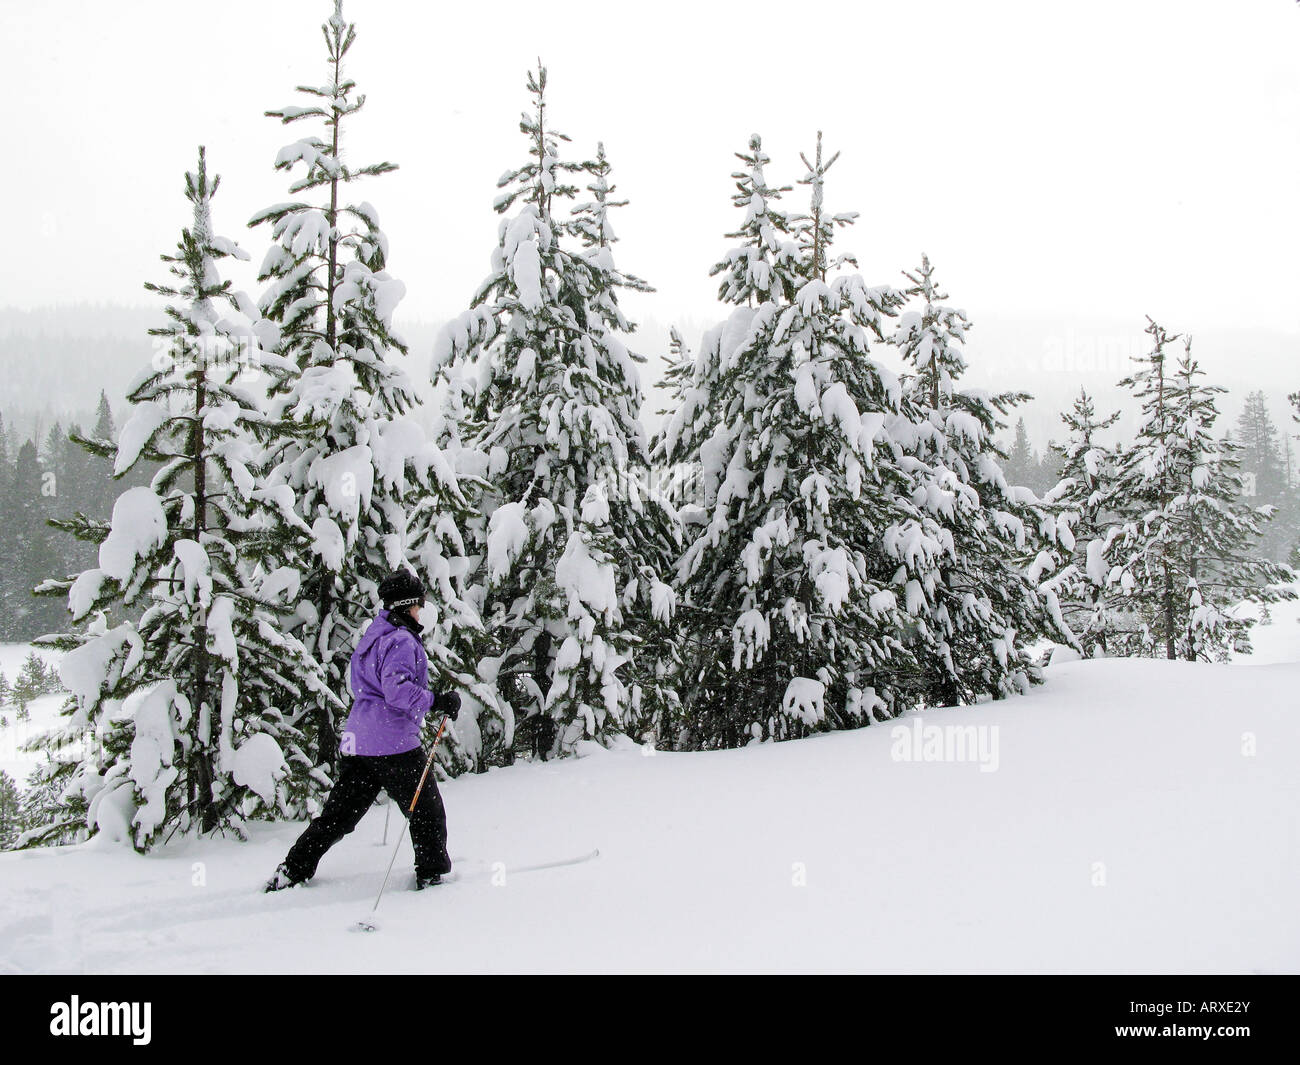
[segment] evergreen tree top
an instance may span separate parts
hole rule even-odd
[[[175,323],[192,333],[210,327],[217,317],[212,301],[221,300],[238,309],[239,301],[231,290],[229,280],[221,279],[213,265],[227,256],[246,261],[249,257],[235,242],[214,234],[211,217],[211,202],[220,185],[220,175],[208,176],[205,146],[199,146],[197,170],[185,174],[185,195],[193,210],[193,226],[184,228],[175,253],[159,256],[178,283],[174,285],[161,285],[151,282],[143,283],[146,290],[167,297],[186,301],[184,308],[169,305],[168,313]],[[105,396],[101,393],[100,418],[111,420]],[[153,335],[169,335],[172,328],[156,328],[148,331]],[[252,312],[251,304],[244,308]]]
[[[274,164],[277,170],[290,170],[301,161],[307,164],[306,174],[289,187],[295,193],[339,181],[349,182],[363,176],[381,174],[397,169],[397,165],[387,161],[355,168],[349,167],[341,157],[338,133],[341,119],[362,110],[366,99],[364,94],[352,95],[357,83],[342,74],[343,60],[357,38],[355,24],[346,22],[342,14],[342,0],[335,0],[333,16],[321,27],[333,78],[321,86],[299,85],[295,90],[322,102],[306,106],[287,106],[265,112],[268,117],[279,118],[285,125],[310,118],[323,118],[330,140],[310,136],[282,149]],[[252,223],[275,215],[265,212]]]
[[[1198,360],[1192,353],[1192,335],[1183,336],[1183,351],[1179,358],[1177,370],[1177,376],[1182,380],[1184,388],[1191,388],[1198,392],[1206,395],[1227,393],[1226,387],[1218,385],[1196,384],[1197,379],[1206,376]]]
[[[1098,419],[1093,398],[1087,391],[1085,387],[1081,387],[1079,394],[1073,401],[1072,409],[1061,414],[1062,421],[1071,432],[1082,434],[1085,439],[1090,439],[1092,433],[1109,428],[1117,422],[1121,413],[1117,410],[1104,418]]]
[[[570,142],[570,136],[547,126],[547,103],[545,94],[548,80],[547,70],[539,58],[537,70],[527,72],[527,90],[533,97],[533,111],[521,113],[519,128],[529,139],[529,161],[520,168],[506,171],[497,181],[498,188],[508,189],[496,198],[493,209],[503,215],[521,198],[535,206],[539,218],[547,225],[551,224],[553,199],[557,197],[568,199],[577,195],[579,189],[564,176],[583,171],[587,165],[561,160],[559,153],[559,141]]]
[[[1098,485],[1103,465],[1114,457],[1115,451],[1099,442],[1096,436],[1114,425],[1121,415],[1118,409],[1102,419],[1097,416],[1093,397],[1082,387],[1070,410],[1061,413],[1060,417],[1068,431],[1067,439],[1049,444],[1049,454],[1060,458],[1060,481],[1051,491],[1051,498],[1079,502],[1075,497],[1081,497],[1091,505],[1097,501],[1089,497]]]
[[[94,432],[95,438],[101,440],[112,440],[116,434],[116,430],[110,404],[106,392],[102,389],[96,412],[96,420]]]
[[[942,304],[948,297],[935,280],[933,267],[927,255],[923,254],[920,266],[914,271],[903,271],[911,286],[904,291],[908,297],[918,297],[925,302],[921,311],[905,311],[900,317],[895,341],[907,362],[914,367],[931,405],[937,407],[943,397],[952,395],[954,382],[966,372],[967,366],[962,350],[970,324],[964,311]],[[1014,396],[997,397],[1009,402]],[[995,400],[994,404],[1001,410],[1004,405]]]
[[[1133,357],[1139,367],[1119,381],[1119,386],[1132,389],[1139,398],[1155,397],[1158,406],[1163,401],[1164,383],[1167,379],[1165,348],[1181,339],[1180,335],[1170,333],[1147,315],[1148,324],[1144,331],[1151,339],[1151,350],[1144,354]]]
[[[612,332],[633,333],[636,325],[626,318],[618,304],[617,289],[622,288],[643,292],[654,292],[653,287],[639,277],[620,271],[615,265],[612,246],[618,241],[609,219],[609,209],[628,205],[629,201],[611,198],[615,187],[610,181],[611,168],[602,142],[597,145],[597,158],[585,165],[593,180],[588,188],[594,199],[577,205],[573,209],[570,230],[578,236],[583,246],[582,257],[588,268],[589,276],[575,278],[593,305],[594,317]],[[644,361],[644,356],[632,355],[636,361]]]
[[[1261,390],[1255,390],[1248,394],[1237,420],[1237,429],[1243,456],[1243,463],[1258,479],[1257,490],[1260,494],[1273,495],[1287,487],[1284,466],[1284,448],[1289,446],[1289,439],[1280,434],[1268,411],[1267,398]]]
[[[814,161],[810,162],[804,153],[799,154],[807,172],[798,182],[811,187],[810,214],[796,216],[792,221],[797,241],[806,258],[808,277],[826,281],[828,271],[847,265],[857,266],[857,260],[852,255],[843,255],[830,262],[828,253],[836,226],[844,227],[853,223],[857,217],[857,211],[831,215],[824,211],[824,191],[826,174],[841,154],[838,150],[829,159],[823,160],[823,133],[819,130],[817,134]]]
[[[733,173],[737,190],[732,197],[733,203],[746,213],[740,229],[726,234],[728,238],[742,241],[741,245],[728,252],[726,257],[711,268],[710,276],[723,274],[718,296],[722,302],[745,305],[777,299],[793,300],[802,280],[800,269],[800,254],[791,219],[776,204],[782,193],[790,191],[790,186],[769,186],[764,171],[771,158],[762,150],[761,137],[755,132],[748,141],[749,151],[735,154],[747,168]]]
[[[185,196],[192,209],[192,224],[183,228],[174,252],[159,256],[174,280],[164,284],[145,282],[145,289],[166,298],[166,324],[148,329],[149,334],[168,341],[130,387],[131,412],[116,443],[99,432],[112,429],[111,415],[103,396],[95,441],[77,440],[94,452],[114,456],[114,476],[121,476],[143,457],[166,464],[154,486],[162,493],[174,486],[180,471],[192,466],[190,432],[199,426],[223,475],[232,477],[243,497],[252,491],[251,454],[242,443],[226,443],[235,425],[252,416],[256,401],[236,382],[254,354],[259,362],[274,358],[262,349],[258,334],[260,317],[251,301],[221,277],[218,262],[228,257],[247,259],[247,255],[232,241],[213,233],[211,202],[219,186],[219,177],[209,175],[205,149],[199,146],[197,168],[185,174]]]
[[[272,243],[259,269],[258,280],[268,282],[260,301],[262,312],[280,331],[272,347],[291,365],[273,376],[272,391],[280,404],[271,414],[289,413],[311,435],[327,434],[337,442],[351,437],[358,421],[368,416],[361,408],[375,406],[389,417],[407,412],[416,402],[406,373],[385,358],[391,350],[406,353],[406,346],[392,331],[391,316],[405,293],[405,284],[387,273],[388,243],[373,204],[347,200],[345,190],[352,181],[397,169],[392,162],[353,166],[346,162],[342,142],[342,121],[362,108],[365,95],[353,95],[356,83],[342,75],[343,60],[356,38],[355,26],[345,21],[338,3],[323,29],[331,78],[326,85],[297,87],[316,101],[307,107],[288,107],[266,113],[286,124],[312,118],[323,123],[325,137],[308,137],[282,148],[275,160],[276,170],[306,169],[289,187],[293,193],[319,188],[320,203],[296,201],[277,203],[255,214],[248,225],[273,224]]]
[[[592,200],[578,204],[573,209],[575,233],[581,238],[585,248],[598,247],[603,248],[616,242],[617,238],[609,219],[609,209],[628,205],[629,201],[612,198],[617,187],[610,182],[612,168],[606,155],[604,143],[598,141],[596,159],[587,164],[587,171],[593,179],[586,189],[592,194]]]

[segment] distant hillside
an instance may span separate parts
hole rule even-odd
[[[0,308],[0,364],[5,368],[0,389],[0,413],[26,437],[39,419],[45,429],[56,419],[68,423],[94,410],[101,388],[107,391],[115,412],[122,408],[128,383],[150,357],[148,329],[160,321],[160,308],[74,304],[28,311]],[[969,386],[1029,391],[1035,398],[1022,409],[1033,445],[1039,449],[1061,432],[1060,411],[1067,408],[1082,384],[1095,394],[1100,408],[1125,407],[1119,431],[1131,433],[1134,413],[1122,404],[1115,383],[1130,370],[1129,358],[1145,349],[1144,322],[980,312],[968,307],[974,325],[968,341]],[[1226,428],[1234,422],[1246,392],[1259,388],[1268,393],[1273,420],[1290,431],[1295,425],[1284,396],[1300,387],[1300,334],[1251,329],[1197,331],[1195,322],[1162,321],[1162,325],[1194,333],[1194,349],[1212,381],[1230,390],[1222,405]],[[676,323],[691,350],[697,350],[702,333],[725,316],[720,306],[713,314],[681,313],[654,304],[652,295],[627,300],[629,314],[641,324],[631,346],[648,358],[640,373],[647,396],[644,417],[650,431],[660,422],[656,412],[669,400],[656,386],[664,368],[669,326]],[[394,324],[411,349],[406,368],[419,394],[429,399],[428,362],[441,321],[399,315]],[[892,349],[876,347],[882,362],[897,369]]]

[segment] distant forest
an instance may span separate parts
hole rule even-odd
[[[23,641],[67,627],[66,605],[62,597],[44,598],[31,594],[34,587],[48,578],[78,572],[96,564],[96,545],[80,541],[50,523],[78,514],[107,521],[117,496],[129,485],[149,483],[152,466],[131,471],[119,481],[112,480],[109,460],[95,456],[73,442],[73,435],[116,442],[118,430],[107,394],[102,392],[93,422],[86,426],[53,421],[38,440],[11,432],[5,411],[0,410],[0,641]]]

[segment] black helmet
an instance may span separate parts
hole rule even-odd
[[[403,569],[392,572],[381,581],[378,588],[384,609],[397,609],[423,602],[425,598],[425,588],[421,581],[410,570]]]

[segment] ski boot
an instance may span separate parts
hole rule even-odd
[[[276,870],[273,876],[264,886],[264,892],[269,893],[293,887],[302,882],[293,879],[285,865],[281,864]]]

